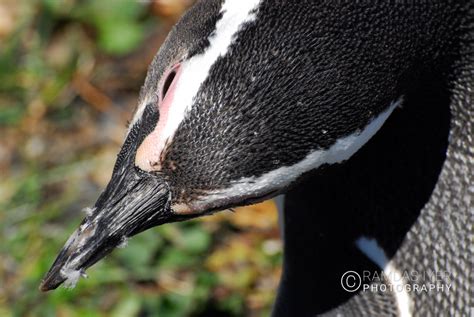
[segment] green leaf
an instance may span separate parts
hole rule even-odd
[[[143,39],[144,30],[142,25],[124,20],[106,20],[99,25],[99,45],[104,51],[111,54],[122,55],[128,53],[138,46],[138,45]]]
[[[163,254],[160,259],[160,266],[164,268],[178,269],[181,268],[193,265],[196,261],[198,259],[183,251],[178,249],[167,249]]]
[[[164,296],[161,303],[159,317],[176,317],[187,316],[190,310],[192,302],[192,298],[189,296],[184,296],[176,294],[171,293]]]
[[[144,10],[144,5],[138,1],[123,0],[105,1],[95,1],[90,0],[74,14],[77,19],[93,25],[98,31],[98,43],[100,48],[107,53],[111,54],[120,55],[126,54],[136,48],[143,39],[145,22],[140,20],[140,16]]]
[[[243,315],[243,310],[245,306],[243,297],[239,294],[233,294],[228,297],[224,299],[220,302],[219,301],[218,306],[227,311],[231,311],[234,315],[239,316]]]
[[[94,21],[98,24],[105,19],[126,20],[136,20],[143,11],[145,7],[144,8],[144,4],[139,1],[121,0],[104,1],[88,0],[80,10],[80,14],[82,18]]]
[[[126,298],[125,298],[116,306],[111,315],[113,317],[129,317],[136,316],[139,314],[141,306],[140,298],[137,296],[130,296]]]
[[[116,256],[130,269],[135,269],[149,265],[153,259],[154,255],[163,244],[162,238],[157,234],[156,230],[148,230],[130,239],[127,246],[123,249],[116,252]]]
[[[196,227],[188,229],[183,231],[182,240],[183,238],[183,246],[185,250],[194,253],[200,253],[205,251],[209,247],[211,240],[209,233],[205,231],[201,228],[196,226]]]
[[[13,125],[18,124],[21,120],[24,113],[24,108],[18,105],[8,105],[6,106],[2,106],[0,109],[0,126],[5,125]]]

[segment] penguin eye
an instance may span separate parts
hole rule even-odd
[[[161,96],[163,100],[164,99],[168,90],[170,87],[176,75],[176,73],[174,70],[170,72],[165,80],[164,84],[163,85],[162,92]]]
[[[167,73],[162,85],[161,90],[161,92],[160,96],[162,101],[164,99],[168,91],[173,83],[175,79],[177,74],[180,67],[180,64],[177,64]]]

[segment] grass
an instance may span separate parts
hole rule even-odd
[[[119,250],[87,271],[90,278],[81,280],[74,290],[61,288],[46,294],[38,292],[39,282],[64,243],[83,217],[81,209],[94,203],[110,176],[114,160],[124,136],[126,123],[130,116],[149,63],[180,10],[185,7],[180,1],[167,7],[130,0],[99,1],[57,0],[18,1],[6,0],[0,3],[0,132],[0,290],[0,316],[207,316],[211,315],[234,316],[268,316],[280,273],[281,255],[274,204],[270,202],[240,210],[233,214],[226,212],[200,220],[154,228],[131,239],[127,247]]]

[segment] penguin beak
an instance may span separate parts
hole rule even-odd
[[[48,291],[56,288],[64,282],[66,286],[73,286],[81,276],[85,276],[85,270],[108,254],[128,238],[151,227],[168,222],[173,221],[170,209],[169,192],[167,185],[163,179],[157,176],[141,172],[135,167],[121,169],[127,172],[121,173],[115,171],[111,181],[94,206],[75,232],[70,237],[62,249],[40,285],[40,291]]]

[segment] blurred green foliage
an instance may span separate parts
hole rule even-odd
[[[97,44],[100,49],[107,53],[114,54],[125,54],[130,52],[138,46],[143,39],[146,26],[150,21],[146,19],[145,12],[146,7],[137,1],[124,0],[104,1],[97,1],[89,0],[75,3],[71,1],[66,2],[55,0],[43,0],[44,14],[42,18],[43,26],[43,32],[47,32],[51,30],[51,25],[55,18],[62,17],[66,17],[75,21],[84,23],[92,27],[97,34]]]
[[[240,211],[235,214],[225,213],[199,221],[167,225],[152,229],[131,239],[126,248],[117,250],[106,259],[88,270],[89,278],[81,280],[74,290],[61,288],[46,294],[38,292],[39,282],[60,249],[82,218],[81,209],[92,204],[110,177],[114,160],[125,132],[125,123],[132,111],[149,63],[173,21],[169,14],[162,14],[163,7],[156,4],[129,0],[98,1],[90,0],[1,0],[0,5],[0,309],[0,316],[255,316],[268,315],[280,273],[281,253],[274,205],[270,203]]]

